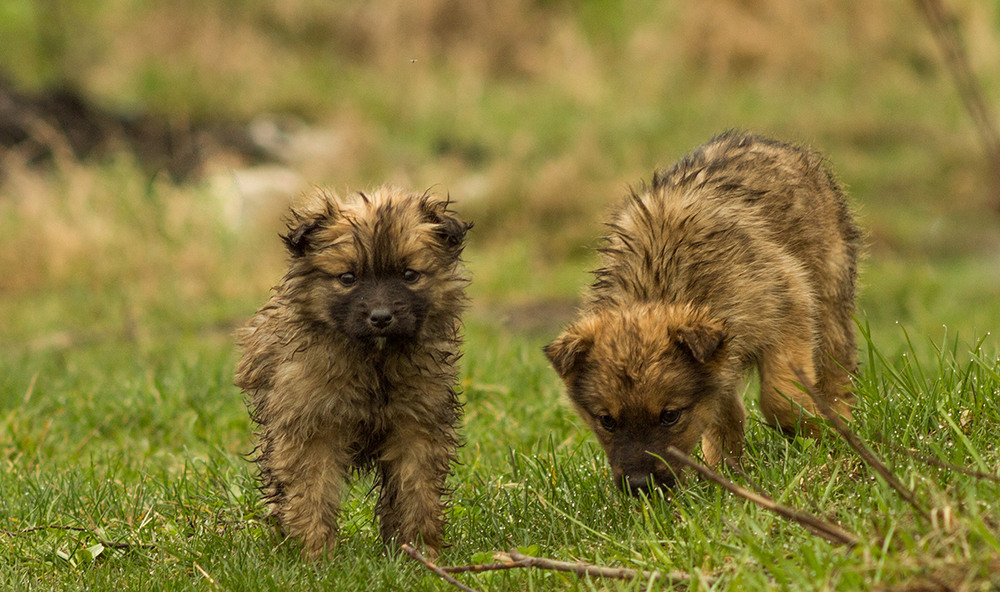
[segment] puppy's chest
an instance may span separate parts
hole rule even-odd
[[[393,394],[394,388],[392,381],[381,372],[376,372],[362,395],[368,400],[368,403],[376,415],[382,415],[389,404]]]
[[[409,408],[422,396],[419,380],[415,381],[410,377],[387,372],[385,368],[376,367],[356,379],[349,401],[343,401],[358,410],[362,420],[366,423],[379,427],[386,422],[391,422],[396,415],[407,413]]]
[[[450,388],[451,382],[432,356],[421,356],[419,351],[378,351],[358,349],[350,353],[351,364],[330,364],[336,370],[323,379],[323,397],[327,402],[323,405],[324,423],[343,426],[359,426],[363,431],[380,432],[392,429],[393,424],[411,422],[415,419],[435,415],[438,409],[450,409],[448,395],[453,392]],[[347,356],[340,356],[341,361]]]

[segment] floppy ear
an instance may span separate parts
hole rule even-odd
[[[331,196],[320,191],[316,197],[322,201],[317,209],[316,203],[299,208],[293,207],[286,223],[288,232],[281,237],[292,257],[301,257],[315,249],[315,235],[317,230],[329,225],[338,214],[338,210]]]
[[[568,382],[570,378],[578,373],[585,363],[588,355],[593,347],[595,336],[593,325],[585,321],[579,321],[568,328],[553,341],[543,348],[545,354],[558,374],[563,380]]]
[[[456,248],[464,246],[464,242],[467,231],[472,228],[473,223],[464,221],[453,215],[447,214],[440,217],[438,233],[440,238],[450,246]]]
[[[677,339],[680,344],[687,348],[698,363],[704,364],[722,352],[726,334],[722,328],[717,323],[697,321],[691,324],[680,327],[677,333]]]
[[[435,232],[443,246],[457,258],[464,247],[464,242],[467,231],[474,225],[470,222],[466,222],[460,219],[453,211],[449,209],[450,199],[435,199],[428,196],[421,204],[426,220],[436,225]]]
[[[287,234],[282,235],[281,237],[291,255],[295,257],[300,257],[313,250],[314,246],[311,239],[316,230],[322,226],[324,218],[316,216],[292,223],[289,223]]]

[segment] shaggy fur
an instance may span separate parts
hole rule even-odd
[[[743,448],[745,410],[737,387],[746,369],[756,366],[761,378],[760,409],[766,422],[789,433],[798,428],[815,435],[815,405],[796,385],[794,368],[800,368],[837,412],[849,418],[853,399],[849,386],[856,359],[853,319],[857,259],[860,239],[843,193],[819,156],[809,150],[731,131],[704,144],[667,171],[657,171],[651,184],[633,192],[610,220],[600,268],[581,316],[544,350],[567,387],[568,397],[606,450],[616,481],[633,492],[674,483],[676,469],[660,459],[669,444],[689,453],[701,439],[706,462],[715,465],[726,455],[738,460]]]
[[[460,259],[469,226],[451,211],[447,200],[384,186],[369,195],[359,194],[345,201],[319,191],[291,212],[288,233],[283,238],[291,257],[288,271],[272,297],[237,336],[243,354],[236,371],[236,384],[244,390],[259,440],[256,457],[266,503],[285,535],[301,539],[306,555],[316,556],[334,545],[344,483],[352,470],[375,469],[379,491],[377,509],[383,541],[389,543],[422,542],[432,555],[441,547],[448,476],[459,440],[456,430],[461,410],[454,390],[461,340],[460,323],[468,280]]]

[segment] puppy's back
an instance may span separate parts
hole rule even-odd
[[[825,164],[824,159],[810,150],[747,134],[728,132],[699,147],[671,168],[657,172],[651,184],[635,189],[612,217],[589,302],[590,308],[649,301],[698,304],[706,307],[736,335],[736,351],[745,346],[748,357],[756,347],[754,337],[783,332],[824,330],[826,325],[843,326],[853,310],[859,232],[853,224],[845,196]],[[815,299],[815,315],[788,326],[787,312],[793,299]]]
[[[666,202],[677,200],[681,204],[695,200],[702,202],[708,212],[715,210],[722,228],[730,221],[744,225],[751,231],[779,245],[803,264],[813,274],[815,282],[854,283],[860,234],[852,219],[845,195],[822,156],[809,149],[757,136],[731,131],[715,138],[697,149],[668,170],[659,172],[654,176],[651,194]]]

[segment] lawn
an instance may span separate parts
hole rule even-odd
[[[516,549],[537,557],[677,575],[685,580],[610,580],[530,567],[455,575],[476,590],[690,589],[695,590],[995,590],[1000,588],[1000,341],[1000,225],[978,140],[926,28],[909,3],[836,8],[781,0],[697,8],[653,2],[499,2],[488,8],[444,0],[283,4],[170,2],[169,9],[129,1],[32,3],[24,0],[0,7],[0,70],[30,91],[67,79],[110,112],[145,110],[177,125],[218,121],[280,123],[292,148],[264,164],[210,150],[195,176],[178,183],[126,150],[112,149],[79,161],[51,136],[52,158],[37,162],[15,149],[0,153],[0,585],[15,590],[457,590],[410,557],[387,551],[379,542],[370,478],[359,476],[345,502],[339,546],[326,561],[304,563],[294,542],[281,540],[264,520],[251,462],[252,429],[239,391],[231,382],[236,356],[231,332],[263,303],[284,269],[279,220],[288,199],[313,182],[344,190],[389,181],[451,194],[458,210],[476,222],[465,258],[473,274],[461,376],[465,418],[442,566],[493,563],[493,553]],[[758,419],[753,378],[745,391],[750,412],[743,472],[721,469],[723,477],[851,533],[857,544],[837,545],[763,507],[692,474],[672,493],[634,500],[619,493],[595,439],[568,406],[541,349],[569,318],[593,267],[602,214],[633,185],[719,131],[735,126],[808,143],[825,152],[850,193],[868,238],[859,298],[858,407],[850,427],[913,496],[911,504],[830,426],[822,439],[785,438]],[[987,97],[999,96],[1000,9],[987,3],[955,0],[956,14]],[[232,179],[278,168],[298,180],[263,198]]]

